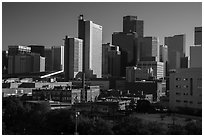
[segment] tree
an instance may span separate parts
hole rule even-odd
[[[188,122],[185,126],[186,134],[191,135],[201,135],[202,133],[202,127],[201,122],[196,122],[198,121],[195,122],[191,121],[193,122]]]
[[[184,135],[185,133],[184,127],[180,125],[170,125],[170,126],[167,132],[168,135]]]

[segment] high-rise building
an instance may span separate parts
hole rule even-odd
[[[58,71],[63,70],[64,66],[63,59],[64,61],[64,56],[63,58],[64,53],[62,52],[64,52],[63,48],[65,47],[62,46],[53,46],[50,48],[46,48],[45,51],[45,70],[48,71]]]
[[[201,67],[202,67],[202,46],[190,46],[190,68]]]
[[[188,68],[188,57],[181,57],[180,60],[180,68]]]
[[[194,45],[202,45],[202,27],[195,27],[194,40]]]
[[[160,51],[159,46],[159,39],[156,37],[144,37],[143,40],[143,45],[141,47],[141,54],[140,52],[141,59],[145,57],[155,57],[157,62],[158,60],[159,62],[159,56],[160,58],[159,53],[159,49]]]
[[[168,62],[168,49],[167,45],[160,45],[160,55],[159,53],[160,57],[159,60],[160,58],[160,62],[164,62],[164,64],[167,60]]]
[[[168,54],[168,49],[167,45],[160,45],[160,58],[159,58],[161,63],[162,61],[164,64],[164,75],[166,78],[168,68],[167,68]]]
[[[7,74],[8,72],[8,51],[2,51],[2,74]]]
[[[112,35],[112,44],[114,45],[118,45],[120,47],[121,55],[121,76],[125,76],[126,68],[128,66],[135,66],[139,60],[140,58],[140,46],[138,42],[138,36],[136,32],[125,33],[123,32],[114,32]]]
[[[102,47],[102,75],[103,77],[120,76],[120,68],[119,70],[121,63],[120,65],[121,57],[121,52],[119,50],[119,46],[112,45],[109,43],[105,44],[103,44]]]
[[[65,80],[68,81],[75,78],[78,73],[81,72],[82,72],[82,54],[83,40],[76,38],[69,38],[66,36],[64,40],[65,40],[64,47],[64,66]]]
[[[93,21],[88,21],[84,20],[83,15],[81,15],[79,16],[78,25],[78,38],[82,39],[83,41],[83,72],[85,72],[87,78],[88,77],[93,77],[89,75],[92,70],[94,75],[95,74],[99,79],[101,77],[102,71],[102,26],[99,25],[92,22]]]
[[[202,108],[202,68],[187,68],[183,69],[177,69],[175,73],[170,74],[170,88],[169,105],[171,110],[180,110],[183,108],[189,108],[195,110],[201,110]]]
[[[124,16],[123,19],[123,32],[126,33],[133,32],[137,32],[138,36],[139,37],[143,37],[143,24],[144,24],[143,20],[139,20],[138,21],[137,16]]]
[[[53,67],[52,54],[52,49],[50,48],[45,48],[45,71],[53,71]]]
[[[181,57],[185,57],[186,53],[186,35],[184,34],[180,35],[175,35],[172,37],[165,37],[165,45],[169,46],[168,47],[168,66],[170,70],[173,69],[181,68],[180,67],[180,59]]]

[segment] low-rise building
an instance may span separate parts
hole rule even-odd
[[[189,68],[187,69],[177,69],[175,73],[170,74],[170,91],[169,101],[170,109],[173,110],[177,111],[178,110],[181,108],[190,108],[194,110],[202,110],[202,68]]]

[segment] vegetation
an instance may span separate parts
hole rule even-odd
[[[34,106],[24,103],[20,99],[13,97],[3,98],[3,109],[2,134],[17,135],[21,135],[25,134],[30,135],[58,135],[62,134],[71,135],[75,134],[75,127],[76,121],[75,112],[65,109],[54,110],[50,110],[48,104],[44,103]],[[111,120],[106,120],[102,118],[98,117],[92,117],[94,118],[87,117],[82,114],[80,114],[77,120],[77,130],[78,134],[83,135],[110,135],[114,134],[119,135],[160,135],[165,134],[174,135],[181,134],[198,135],[202,134],[202,124],[189,120],[185,126],[175,125],[167,125],[156,122],[152,122],[146,121],[139,119],[134,115],[124,116],[123,118]],[[151,107],[148,102],[142,102],[139,109],[135,108],[134,101],[132,101],[129,109],[144,112],[148,112]],[[150,108],[146,110],[141,110],[142,106]]]

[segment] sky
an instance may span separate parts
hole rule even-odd
[[[159,36],[160,44],[164,44],[164,37],[166,37],[181,34],[186,34],[187,56],[189,53],[189,46],[193,45],[194,41],[194,27],[202,26],[202,2],[176,2],[172,3],[164,2],[163,3],[159,2],[107,2],[103,3],[97,2],[96,3],[90,2],[56,2],[52,3],[48,2],[43,3],[41,2],[3,2],[2,5],[2,50],[8,50],[8,45],[23,45],[34,44],[45,45],[46,47],[63,45],[63,38],[67,35],[71,37],[78,37],[78,16],[83,13],[85,20],[90,20],[95,23],[103,26],[103,43],[112,43],[112,32],[122,32],[123,16],[130,15],[137,16],[138,19],[144,21],[144,36]]]

